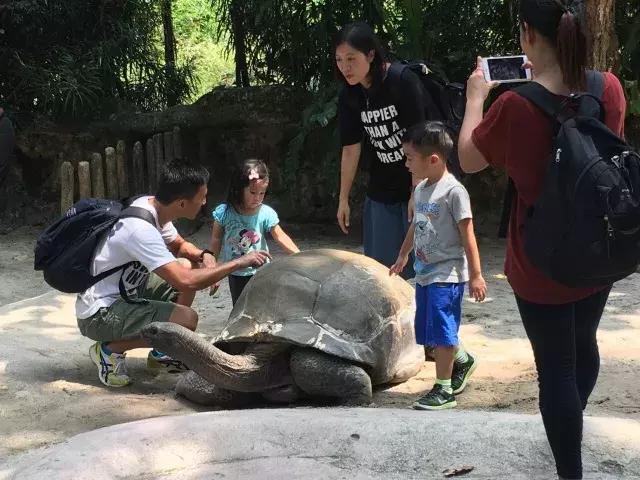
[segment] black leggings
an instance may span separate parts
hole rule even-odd
[[[232,303],[234,306],[236,302],[246,285],[253,276],[253,275],[246,276],[234,275],[229,275],[228,277],[229,287],[232,299]]]
[[[546,432],[556,463],[558,475],[570,479],[582,479],[581,445],[583,420],[582,412],[596,383],[600,362],[596,333],[611,287],[577,302],[559,305],[543,305],[529,302],[515,296],[525,329],[532,346],[538,374],[539,390],[539,405]]]

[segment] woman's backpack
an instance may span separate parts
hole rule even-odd
[[[524,251],[532,263],[550,278],[569,287],[606,286],[635,272],[640,262],[640,155],[604,124],[604,109],[600,99],[605,77],[600,72],[588,72],[589,93],[572,94],[565,100],[560,100],[539,84],[532,82],[514,91],[532,102],[550,118],[554,125],[553,147],[541,195],[529,210],[524,226]]]
[[[39,236],[34,251],[34,269],[43,271],[45,281],[56,290],[68,293],[81,293],[99,281],[128,266],[133,262],[113,268],[96,276],[91,275],[91,268],[96,248],[101,239],[108,233],[118,220],[128,217],[140,218],[155,226],[155,220],[151,212],[143,208],[128,206],[132,201],[126,200],[121,202],[103,199],[83,199],[74,204],[63,216],[50,226]],[[122,296],[128,301],[128,295],[121,290]]]
[[[421,81],[424,92],[424,99],[425,119],[430,120],[442,121],[447,127],[452,138],[457,146],[457,141],[464,116],[466,103],[465,88],[463,84],[449,82],[446,75],[432,64],[425,61],[397,61],[390,64],[387,72],[388,78],[395,79],[398,83],[405,69],[409,69],[416,74]],[[448,161],[449,170],[459,179],[463,178],[466,174],[461,170],[456,147]]]

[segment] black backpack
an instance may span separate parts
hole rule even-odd
[[[143,208],[129,206],[132,199],[121,202],[103,199],[83,199],[74,204],[63,216],[50,226],[39,236],[34,251],[34,269],[43,271],[45,281],[54,289],[67,293],[81,293],[96,283],[118,271],[126,268],[134,262],[113,268],[93,277],[90,272],[96,248],[101,239],[107,234],[119,219],[130,217],[140,218],[155,226],[156,222],[151,212]],[[120,293],[126,301],[131,300],[121,286]]]
[[[608,285],[635,272],[640,261],[640,156],[625,142],[603,124],[604,109],[600,99],[604,86],[604,76],[598,72],[588,72],[589,93],[575,93],[561,101],[539,84],[532,82],[514,91],[540,108],[554,123],[553,149],[544,182],[542,193],[527,213],[524,228],[524,251],[532,263],[553,280],[570,287],[587,287]]]
[[[399,81],[405,69],[409,69],[416,74],[421,81],[424,89],[425,116],[426,120],[435,120],[443,122],[447,127],[456,145],[463,120],[466,103],[465,88],[464,84],[449,82],[446,75],[432,64],[425,61],[396,61],[391,64],[387,71],[388,78],[392,78]],[[456,146],[448,162],[449,169],[459,180],[466,175],[460,167]]]

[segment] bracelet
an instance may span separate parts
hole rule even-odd
[[[203,249],[199,256],[200,263],[201,262],[202,262],[205,254],[209,254],[213,256],[215,260],[215,256],[213,252],[207,249]]]

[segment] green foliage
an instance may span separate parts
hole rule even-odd
[[[71,54],[65,49],[56,49],[51,52],[51,57],[36,68],[31,65],[25,65],[25,72],[31,80],[26,86],[26,92],[28,96],[34,99],[34,106],[57,115],[68,113],[73,116],[77,116],[88,109],[99,100],[103,92],[100,80],[100,67],[89,58],[79,58]]]
[[[218,33],[218,25],[215,12],[211,7],[211,0],[175,0],[173,8],[174,24],[178,55],[184,62],[193,66],[196,87],[189,99],[194,100],[218,86],[222,85],[231,86],[234,78],[234,65],[225,48],[226,40],[216,41]]]
[[[482,2],[470,2],[466,0],[402,0],[390,13],[387,22],[389,32],[394,32],[388,39],[389,46],[395,57],[403,59],[425,59],[440,66],[450,79],[460,81],[466,79],[475,63],[476,55],[500,55],[520,52],[517,35],[513,0],[486,0]]]
[[[332,42],[340,26],[363,17],[375,28],[392,57],[406,59],[426,59],[440,66],[452,80],[464,81],[474,65],[476,55],[515,53],[519,51],[513,2],[503,0],[488,0],[481,2],[469,2],[465,0],[396,0],[360,2],[326,1],[305,2],[293,0],[282,2],[269,1],[245,2],[245,23],[248,60],[253,78],[263,82],[283,82],[301,86],[316,92],[313,101],[303,113],[300,130],[291,143],[284,163],[285,177],[292,181],[302,161],[301,156],[310,138],[320,130],[329,130],[321,134],[333,140],[325,146],[326,155],[322,162],[334,172],[338,171],[339,147],[336,117],[337,94],[333,71],[334,66]],[[233,0],[218,0],[221,25],[229,26],[224,32],[231,38],[231,20],[228,16]]]
[[[298,134],[290,141],[283,168],[283,175],[285,184],[294,184],[297,173],[301,167],[301,162],[307,139],[312,132],[318,129],[326,129],[333,132],[331,144],[325,146],[326,155],[323,161],[335,167],[337,163],[339,147],[338,141],[336,120],[338,97],[338,91],[336,86],[331,86],[318,92],[311,104],[302,112],[301,124]]]
[[[481,2],[470,2],[466,0],[365,0],[357,2],[347,2],[343,0],[306,1],[302,0],[244,0],[213,0],[219,23],[219,34],[227,37],[231,48],[236,47],[233,32],[232,6],[241,9],[243,35],[251,76],[260,83],[280,82],[318,90],[333,81],[333,56],[331,49],[335,34],[341,26],[358,19],[364,19],[375,28],[394,56],[438,61],[453,78],[466,77],[476,54],[500,54],[518,51],[513,0],[488,0]]]
[[[384,15],[384,2],[380,0],[365,0],[354,2],[339,0],[288,0],[212,0],[217,13],[220,27],[219,38],[229,38],[231,51],[238,46],[234,43],[233,29],[232,6],[237,9],[242,19],[243,39],[246,49],[251,77],[261,83],[281,83],[297,85],[315,90],[330,83],[333,78],[333,56],[329,49],[339,26],[360,18],[367,18],[370,24],[382,28]]]
[[[640,117],[640,3],[636,0],[619,0],[617,4],[616,18],[617,22],[617,32],[620,44],[620,74],[624,81],[625,89],[628,97],[629,105],[627,110],[627,114]]]
[[[59,117],[85,117],[107,113],[129,105],[144,109],[162,108],[171,92],[181,99],[189,95],[193,87],[193,78],[190,65],[179,65],[174,76],[166,71],[161,59],[161,19],[156,2],[148,0],[131,0],[116,2],[106,2],[102,0],[21,0],[0,4],[0,72],[0,102],[14,110],[37,112]]]

